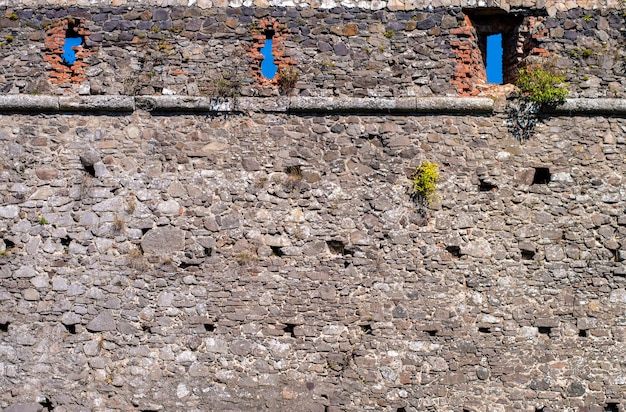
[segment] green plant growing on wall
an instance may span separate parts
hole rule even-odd
[[[393,37],[394,33],[394,31],[390,29],[386,31],[383,34],[385,38],[390,39]]]
[[[277,77],[277,83],[283,93],[288,94],[294,89],[300,74],[298,70],[294,68],[290,67],[283,67],[278,70]]]
[[[432,203],[436,198],[435,194],[437,181],[440,179],[439,168],[436,162],[424,161],[413,173],[410,180],[413,198],[423,205]]]
[[[223,73],[217,78],[212,80],[209,88],[212,94],[217,97],[222,98],[237,98],[240,94],[241,83],[240,82],[236,75],[228,73]]]
[[[520,99],[509,102],[506,109],[509,119],[509,130],[520,142],[529,139],[533,134],[539,119],[539,114],[542,108],[551,107],[564,103],[568,92],[564,85],[565,79],[564,73],[548,62],[544,64],[536,63],[525,66],[519,70],[516,85],[520,91]]]
[[[49,224],[49,223],[45,217],[44,216],[40,216],[38,220],[38,224],[41,225],[45,225]]]
[[[552,106],[564,103],[567,95],[567,91],[564,86],[565,78],[562,72],[552,65],[546,64],[532,64],[519,70],[519,76],[516,85],[520,90],[523,99],[535,103],[541,107],[546,106]]]

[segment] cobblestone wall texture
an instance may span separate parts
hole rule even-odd
[[[1,257],[0,364],[0,406],[50,403],[57,410],[394,410],[475,411],[546,410],[599,411],[609,402],[621,403],[626,384],[624,364],[626,282],[624,265],[626,122],[615,118],[553,118],[540,125],[536,137],[521,144],[509,135],[504,117],[440,116],[407,117],[251,115],[170,117],[138,112],[128,116],[12,115],[1,118],[0,231],[5,251]],[[408,176],[424,159],[440,164],[442,179],[426,227],[407,192]],[[550,168],[550,184],[532,184],[535,167]]]
[[[624,412],[626,385],[626,119],[622,116],[550,116],[542,118],[530,140],[518,141],[510,131],[511,120],[498,102],[495,113],[446,115],[286,112],[255,110],[217,114],[155,113],[139,109],[116,113],[0,113],[0,407],[9,412],[72,411],[387,411],[504,412],[515,411]],[[134,8],[88,4],[62,8],[46,4],[7,9],[1,21],[3,94],[200,94],[211,85],[211,74],[239,65],[241,74],[252,70],[244,52],[251,42],[250,25],[259,17],[276,18],[292,31],[285,44],[301,74],[293,94],[352,96],[456,95],[449,78],[454,74],[449,32],[466,20],[460,6],[407,11],[338,7],[212,7],[200,1],[190,7],[169,7],[168,1]],[[622,13],[568,1],[541,18],[548,33],[542,46],[568,68],[571,97],[622,96]],[[51,85],[43,61],[47,25],[69,17],[82,19],[93,54],[87,57],[86,84]],[[411,198],[409,177],[424,160],[438,163],[441,175],[434,202],[424,209]],[[274,86],[258,86],[242,75],[242,95],[278,95]]]

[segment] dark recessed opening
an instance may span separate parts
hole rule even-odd
[[[10,249],[14,247],[15,247],[15,243],[12,241],[7,239],[3,239],[6,249]]]
[[[8,332],[8,328],[10,323],[8,322],[4,323],[0,323],[0,332]]]
[[[151,328],[149,325],[142,325],[141,327],[143,332],[152,333]]]
[[[84,168],[85,170],[90,176],[95,177],[95,169],[93,165],[84,165]]]
[[[44,409],[45,410],[49,412],[54,410],[54,405],[53,407],[52,403],[48,397],[46,397],[45,400],[39,402],[39,403]]]
[[[497,185],[496,185],[480,180],[479,187],[479,191],[482,192],[494,191],[498,189]]]
[[[71,237],[70,239],[69,235],[62,238],[60,240],[61,245],[65,247],[69,246],[71,242]]]
[[[269,29],[264,32],[266,38],[264,46],[259,50],[263,57],[261,64],[261,72],[264,77],[271,80],[276,76],[277,71],[277,67],[274,62],[273,49],[273,38],[275,33],[274,30],[269,30]]]
[[[491,333],[491,332],[490,328],[486,327],[479,327],[478,330],[480,333]]]
[[[588,335],[588,331],[586,330],[581,330],[583,329],[579,330],[578,336],[581,337],[587,337]]]
[[[64,325],[68,333],[69,332],[71,334],[76,334],[76,326],[72,324],[73,325]]]
[[[436,336],[438,332],[438,330],[427,330],[423,331],[425,332],[430,336]]]
[[[544,409],[544,407],[539,407],[541,408],[535,408],[535,412],[544,412],[545,407]]]
[[[620,262],[624,260],[620,257],[620,251],[616,249],[615,250],[611,250],[611,251],[613,255],[613,260],[616,262]],[[7,246],[8,248],[8,245]]]
[[[523,16],[509,13],[502,9],[498,8],[481,7],[481,8],[462,10],[469,16],[478,38],[478,44],[486,70],[486,82],[496,84],[511,84],[517,82],[517,71],[519,64],[532,48],[529,43],[527,46],[528,39],[520,39],[519,28],[523,21]],[[519,42],[523,43],[523,48],[519,47]],[[529,39],[532,43],[534,39]]]
[[[459,246],[447,246],[446,249],[452,256],[457,257],[457,258],[461,256],[461,250]]]
[[[278,257],[282,257],[284,254],[281,249],[281,247],[275,246],[271,246],[272,253],[276,256]]]
[[[367,325],[361,325],[361,329],[364,334],[372,334],[372,328],[370,324],[365,324]]]
[[[610,403],[607,403],[604,409],[604,412],[619,412],[619,403],[612,402],[608,402]]]
[[[538,168],[535,168],[535,172],[532,183],[533,185],[538,184],[546,184],[550,183],[551,179],[551,174],[549,168],[540,167],[536,167]]]
[[[334,254],[339,255],[343,255],[345,251],[345,246],[343,242],[335,240],[330,240],[332,241],[327,241],[327,244],[331,253]]]
[[[283,329],[284,332],[290,334],[291,337],[296,338],[294,331],[296,325],[294,324],[285,324],[285,326]]]
[[[552,327],[547,327],[543,326],[545,327],[538,327],[538,331],[541,335],[542,334],[550,335]]]
[[[75,63],[76,59],[76,53],[73,47],[77,47],[83,44],[84,39],[78,33],[80,22],[78,19],[71,19],[68,22],[68,27],[65,34],[65,41],[63,47],[62,46],[63,52],[62,57],[64,65],[71,66]]]
[[[144,235],[151,229],[149,228],[141,228],[142,234],[143,235]]]
[[[211,257],[212,255],[212,250],[213,252],[212,248],[208,247],[205,247],[204,250],[204,252],[207,257]]]
[[[213,332],[215,330],[215,326],[212,324],[203,324],[205,331],[209,332]]]
[[[522,250],[521,252],[521,256],[523,260],[531,260],[534,258],[535,254],[535,252],[534,251],[526,250]]]
[[[406,409],[403,407],[399,407],[401,408],[397,408],[396,412],[406,412]]]

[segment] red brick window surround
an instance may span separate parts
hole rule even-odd
[[[277,20],[271,18],[261,19],[258,24],[254,24],[251,28],[251,32],[253,43],[251,48],[248,54],[253,58],[252,69],[252,74],[255,79],[257,84],[262,86],[271,85],[279,85],[280,77],[278,74],[271,79],[266,78],[261,71],[261,65],[264,58],[260,50],[264,47],[266,39],[270,36],[273,42],[272,54],[274,59],[274,63],[277,67],[278,73],[292,66],[296,63],[292,58],[285,55],[285,46],[284,42],[290,35],[287,26],[280,24]]]
[[[80,83],[86,81],[85,69],[88,65],[84,60],[93,53],[85,47],[85,39],[90,33],[84,26],[83,20],[75,18],[69,17],[56,23],[51,27],[46,30],[46,37],[45,41],[46,53],[43,60],[51,65],[48,70],[50,80],[53,84]],[[63,60],[63,47],[67,37],[74,37],[79,36],[83,38],[82,45],[74,48],[76,58],[73,64],[69,65]]]
[[[507,12],[498,8],[479,8],[477,9],[464,9],[465,17],[465,24],[461,27],[451,30],[451,34],[456,36],[455,40],[451,41],[451,47],[456,56],[456,64],[454,77],[452,82],[460,96],[474,96],[480,93],[479,85],[486,83],[487,36],[497,34],[502,34],[503,59],[502,64],[503,84],[513,84],[517,81],[518,69],[522,67],[529,56],[548,57],[548,52],[540,47],[541,39],[546,36],[546,30],[538,16],[525,16]]]

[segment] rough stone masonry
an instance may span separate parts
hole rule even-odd
[[[211,4],[202,2],[144,1],[130,8],[125,2],[15,2],[0,18],[0,72],[0,407],[7,411],[395,411],[558,411],[597,412],[626,410],[626,352],[626,109],[623,102],[623,13],[616,4],[584,2],[474,4],[457,2],[359,2]],[[459,41],[481,54],[478,17],[497,8],[521,16],[520,48],[519,63],[545,53],[566,69],[570,101],[550,113],[543,113],[530,139],[519,141],[510,130],[514,123],[503,99],[461,97],[464,93],[486,95],[479,66],[464,72],[466,89],[456,88],[458,59],[451,42]],[[257,81],[258,60],[249,54],[262,17],[283,25],[285,64],[301,73],[292,90],[281,90],[279,84]],[[77,24],[85,32],[84,80],[52,82],[47,35],[62,36],[58,24]],[[435,200],[425,211],[411,199],[409,177],[423,161],[436,162],[441,170]],[[230,84],[238,93],[218,93]]]

